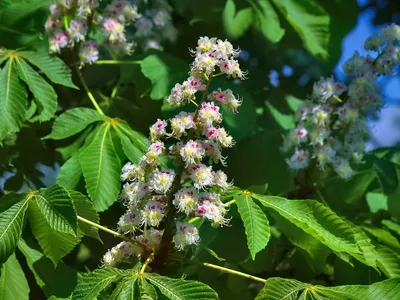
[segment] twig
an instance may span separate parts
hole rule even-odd
[[[143,62],[141,60],[135,61],[113,60],[99,60],[95,62],[95,64],[100,65],[139,65]]]
[[[88,87],[80,70],[77,64],[75,62],[75,66],[77,74],[82,85],[88,97],[91,101],[96,110],[102,115],[106,115],[104,113],[98,104],[96,100],[91,92]]]
[[[101,230],[117,237],[124,240],[136,245],[142,248],[143,249],[147,249],[147,246],[143,245],[143,244],[128,237],[115,231],[114,231],[103,226],[86,219],[78,215],[77,218],[79,220],[83,222]]]

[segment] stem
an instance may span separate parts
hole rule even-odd
[[[77,64],[75,64],[76,71],[78,75],[80,81],[88,97],[91,101],[96,110],[102,115],[106,115],[104,113],[98,104],[92,93],[90,91],[79,68]]]
[[[140,276],[144,274],[145,270],[148,265],[152,260],[154,256],[154,253],[151,253],[145,261],[142,267],[139,272],[139,274]]]
[[[330,207],[326,201],[320,190],[318,186],[315,187],[316,191],[316,192],[318,196],[324,205],[328,207],[329,209]]]
[[[142,248],[142,249],[146,249],[148,248],[144,245],[124,235],[98,224],[84,218],[78,215],[77,218],[79,220],[83,222],[101,230],[117,237],[124,240],[132,243]]]
[[[136,61],[132,61],[114,60],[99,60],[95,62],[95,64],[102,65],[135,65],[137,64],[139,65],[143,62],[140,60]]]
[[[259,277],[258,277],[245,273],[238,271],[233,270],[228,268],[222,267],[218,265],[213,264],[204,262],[198,262],[196,263],[206,267],[211,268],[222,271],[222,272],[239,276],[243,277],[260,282],[265,283],[266,281],[267,280]]]

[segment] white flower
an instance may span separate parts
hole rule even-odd
[[[150,179],[149,185],[151,190],[156,192],[157,193],[164,194],[169,190],[172,185],[173,181],[175,177],[175,173],[171,170],[164,170],[153,173]]]
[[[220,187],[225,191],[227,191],[229,187],[233,185],[233,183],[228,183],[227,180],[228,180],[227,176],[223,171],[219,170],[218,171],[213,173],[214,186],[215,185],[216,185]]]
[[[164,144],[164,143],[159,141],[155,141],[155,142],[151,144],[146,154],[145,155],[147,164],[151,165],[155,165],[159,164],[159,160],[161,155],[165,149]]]
[[[334,162],[333,165],[333,167],[335,171],[339,176],[340,177],[346,180],[350,179],[351,178],[353,174],[353,170],[350,165],[348,161],[349,160],[344,159],[340,157],[337,157]]]
[[[85,40],[85,37],[87,33],[87,25],[85,20],[71,20],[69,28],[68,27],[67,31],[72,42],[72,45],[75,41],[77,42]]]
[[[175,205],[179,212],[183,212],[188,215],[196,210],[199,196],[195,189],[191,188],[183,188],[178,191],[178,192],[174,194],[173,204]]]
[[[163,230],[159,230],[151,228],[144,232],[144,234],[136,237],[136,240],[142,244],[154,249],[158,248],[160,244],[163,233]]]
[[[163,205],[160,203],[152,200],[147,202],[142,212],[142,220],[143,224],[146,224],[153,227],[157,227],[160,223],[163,218],[164,218],[164,214],[165,210]]]
[[[165,129],[167,125],[167,122],[164,120],[157,119],[157,122],[150,127],[150,134],[151,140],[155,140],[165,135],[166,134],[166,130]]]
[[[49,42],[49,52],[52,53],[60,53],[61,49],[67,47],[68,43],[68,35],[66,32],[59,30],[57,30],[50,39]]]
[[[140,224],[140,216],[138,213],[134,212],[129,212],[128,210],[128,212],[121,216],[118,223],[118,227],[120,231],[126,234],[129,233],[134,233],[136,229]]]
[[[173,237],[173,241],[175,245],[175,247],[179,250],[183,250],[184,247],[188,245],[197,244],[200,239],[199,232],[198,234],[198,230],[196,227],[189,223],[184,223],[178,222],[176,225],[177,230],[175,236]]]
[[[180,138],[185,131],[189,129],[196,128],[196,124],[194,121],[194,113],[180,112],[179,114],[170,120],[172,131],[172,133],[175,137]]]
[[[202,141],[197,141],[189,140],[180,150],[180,154],[182,158],[182,159],[186,164],[186,166],[199,163],[205,155],[205,151],[201,142]]]
[[[124,25],[120,23],[115,19],[111,18],[105,18],[103,22],[103,29],[108,36],[108,39],[112,42],[124,42],[126,39],[124,33]]]
[[[144,198],[144,196],[148,193],[149,189],[148,185],[141,182],[131,182],[133,183],[128,183],[124,184],[121,194],[121,199],[128,203],[131,207],[135,207],[140,200]]]
[[[99,53],[97,44],[93,41],[87,41],[82,44],[79,51],[79,55],[81,63],[85,64],[86,63],[91,64],[98,60],[99,56]]]
[[[214,180],[212,172],[212,168],[211,166],[207,166],[203,164],[199,164],[193,166],[189,168],[191,178],[194,182],[194,186],[198,189],[204,189],[205,187],[213,185],[213,180]]]
[[[203,143],[203,147],[205,150],[205,155],[211,158],[214,163],[218,163],[219,162],[224,166],[226,166],[226,157],[222,156],[221,150],[216,142],[208,140],[205,140]]]
[[[220,123],[222,120],[222,116],[220,112],[218,111],[221,109],[212,102],[203,102],[201,105],[198,116],[202,123],[206,125],[208,127],[213,126],[213,123]]]
[[[296,170],[303,169],[309,166],[309,153],[308,151],[300,150],[296,149],[295,152],[290,159],[286,159],[286,161],[291,169]]]

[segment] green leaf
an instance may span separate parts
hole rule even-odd
[[[115,152],[111,134],[110,131],[112,126],[108,123],[104,123],[93,133],[93,137],[89,144],[86,143],[82,150],[80,152],[79,158],[85,180],[88,193],[93,203],[94,208],[98,211],[104,211],[116,200],[120,190],[120,173],[121,167],[119,158]]]
[[[247,241],[250,252],[253,260],[255,260],[256,254],[266,247],[270,237],[270,231],[269,224],[268,220],[266,216],[259,206],[255,203],[249,195],[245,194],[239,194],[234,196],[239,212],[244,224],[247,237]]]
[[[332,180],[327,179],[326,184],[329,199],[333,202],[338,200],[346,204],[352,204],[359,203],[362,197],[376,176],[373,168],[355,172],[354,176],[348,181],[344,181],[339,178],[335,178]]]
[[[389,278],[393,278],[398,277],[400,278],[400,257],[398,254],[387,247],[380,245],[379,244],[376,248],[377,256],[377,264],[380,270]]]
[[[28,200],[29,198],[24,195],[19,195],[11,194],[1,198],[0,201],[4,206],[6,202],[11,202],[12,206],[5,210],[1,212],[0,217],[0,264],[7,261],[7,260],[14,251],[22,232],[24,224],[25,213],[28,206]]]
[[[71,72],[70,70],[61,59],[56,56],[52,56],[45,52],[23,51],[19,51],[18,55],[26,58],[29,62],[37,67],[54,83],[66,86],[71,88],[78,89],[78,88],[72,81]]]
[[[371,212],[373,213],[377,213],[380,210],[388,211],[388,198],[386,195],[379,193],[371,193],[371,192],[366,195],[366,199]]]
[[[75,270],[61,262],[55,267],[50,259],[46,258],[42,253],[30,247],[25,241],[21,239],[18,244],[18,249],[24,254],[28,266],[35,278],[36,282],[42,289],[47,298],[53,295],[63,298],[68,296],[72,293],[77,281],[77,273]]]
[[[388,247],[400,253],[400,244],[398,240],[388,231],[382,228],[375,227],[369,226],[361,226],[362,229],[382,243]]]
[[[255,299],[256,300],[283,300],[281,299],[290,300],[294,300],[299,298],[297,296],[299,292],[307,287],[307,284],[301,282],[293,279],[273,278],[269,278],[266,282],[264,287],[259,293]]]
[[[281,197],[252,194],[252,197],[260,201],[265,206],[275,211],[301,229],[314,237],[334,251],[339,252],[344,252],[356,254],[360,254],[361,253],[357,246],[354,235],[348,224],[328,208],[319,202],[314,200],[289,200]]]
[[[219,299],[217,293],[207,285],[203,283],[196,281],[180,279],[175,279],[167,277],[152,273],[146,273],[145,276],[146,279],[160,290],[162,294],[172,300],[204,300]]]
[[[64,187],[68,190],[72,190],[76,189],[82,177],[82,172],[79,160],[79,155],[76,153],[70,158],[61,166],[57,177],[56,182]]]
[[[0,285],[0,298],[5,300],[9,299],[22,300],[29,300],[29,295],[30,289],[27,280],[21,267],[14,253],[12,256],[10,256],[6,263],[3,264],[1,268]]]
[[[139,290],[136,284],[136,282],[138,278],[138,273],[140,266],[140,264],[136,264],[134,268],[130,271],[132,275],[125,279],[120,283],[118,285],[111,296],[110,295],[110,300],[114,299],[119,300],[134,300],[138,299],[142,299],[144,298],[140,295],[139,297]]]
[[[275,120],[283,129],[287,130],[295,128],[295,121],[293,115],[286,115],[282,113],[274,107],[271,103],[267,102],[266,103],[266,104],[272,116]]]
[[[100,292],[106,288],[112,283],[118,281],[130,273],[127,271],[114,268],[105,268],[103,269],[97,269],[92,272],[85,274],[79,274],[78,283],[72,295],[72,300],[89,300],[96,299]]]
[[[327,256],[332,252],[329,248],[320,242],[320,241],[304,231],[286,219],[279,215],[276,212],[273,216],[276,222],[277,228],[284,233],[291,243],[300,248],[300,251],[306,259],[310,266],[318,273],[322,273],[325,271],[326,261]]]
[[[17,66],[14,57],[11,57],[0,71],[0,121],[1,119],[0,128],[0,142],[7,134],[19,131],[25,119],[28,104],[27,97],[27,92],[25,88],[18,77]]]
[[[84,218],[97,224],[99,224],[100,219],[98,214],[93,207],[92,202],[88,199],[82,194],[76,191],[69,191],[70,196],[72,199],[78,216]],[[89,236],[98,240],[102,242],[98,233],[98,229],[86,223],[79,221],[79,229],[84,235]]]
[[[348,253],[350,254],[361,262],[369,266],[376,268],[377,254],[374,246],[369,238],[365,233],[360,227],[355,225],[349,221],[347,221],[347,223],[350,227],[353,232],[354,236],[354,238],[361,253],[361,255],[360,255],[356,253]]]
[[[184,79],[187,75],[187,67],[186,63],[179,59],[173,56],[168,54],[160,53],[161,54],[147,56],[141,63],[141,70],[144,76],[151,80],[153,86],[150,94],[150,98],[154,100],[158,100],[163,98],[169,94],[172,88],[176,83]]]
[[[379,159],[374,161],[374,170],[375,168],[377,178],[381,186],[382,190],[382,192],[386,194],[390,194],[395,192],[399,184],[398,178],[396,170],[395,164],[388,160],[383,159]]]
[[[272,6],[269,0],[249,0],[249,2],[252,6],[254,10],[255,18],[255,26],[267,39],[273,43],[279,42],[285,34],[285,30],[281,27],[278,15],[275,10]]]
[[[53,230],[63,233],[72,234],[70,235],[76,236],[77,228],[77,218],[75,209],[71,198],[67,190],[57,184],[53,185],[48,188],[42,189],[34,193],[32,198],[36,200],[37,205],[48,224]]]
[[[51,119],[54,115],[56,111],[57,107],[57,95],[54,90],[52,86],[48,83],[34,70],[22,59],[16,58],[19,68],[18,67],[19,76],[28,86],[38,104],[39,115],[38,117],[41,122],[47,121]]]
[[[146,152],[149,146],[149,140],[140,133],[134,130],[123,120],[117,119],[117,123],[115,127],[114,127],[121,141],[122,147],[124,152],[128,159],[132,162],[137,162],[143,154],[145,152]]]
[[[31,201],[28,208],[28,213],[29,221],[33,234],[39,243],[46,257],[50,258],[54,265],[56,266],[59,260],[70,252],[78,244],[80,239],[70,234],[60,232],[53,229],[49,224],[43,214],[36,201]]]
[[[107,117],[103,116],[93,109],[80,107],[81,108],[73,108],[68,110],[56,118],[52,128],[52,132],[47,136],[43,138],[48,139],[53,139],[57,140],[66,138],[74,135],[80,132],[86,128],[89,124],[99,121],[106,120]]]
[[[237,39],[244,35],[249,28],[253,22],[253,8],[249,7],[242,9],[236,13],[236,6],[234,0],[228,0],[225,5],[222,15],[222,20],[226,34],[227,34],[228,38],[233,39]]]
[[[347,285],[332,287],[323,287],[325,286],[307,284],[293,279],[275,278],[269,278],[266,282],[264,287],[260,292],[255,299],[258,300],[283,300],[307,299],[307,293],[313,299],[347,300],[388,300],[397,299],[400,292],[400,278],[390,279],[379,282],[369,285]]]
[[[140,292],[140,296],[142,300],[154,300],[158,299],[158,296],[156,291],[154,287],[143,278],[141,277],[138,278],[138,283]]]
[[[315,56],[319,55],[325,59],[329,57],[328,46],[330,35],[329,29],[330,21],[329,15],[317,0],[272,0],[273,2],[284,16],[297,32],[302,40],[306,48]]]

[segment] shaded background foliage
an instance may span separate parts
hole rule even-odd
[[[86,81],[108,116],[126,120],[132,128],[147,136],[149,127],[158,118],[169,118],[175,113],[163,99],[175,83],[183,80],[187,74],[192,59],[188,54],[188,48],[194,47],[199,36],[212,36],[234,39],[234,44],[244,50],[241,56],[241,66],[249,71],[249,79],[230,87],[244,99],[240,114],[226,117],[225,124],[237,142],[236,147],[228,151],[228,178],[234,178],[236,186],[262,194],[277,195],[295,199],[317,199],[322,201],[338,214],[365,228],[366,232],[374,239],[384,243],[397,258],[400,252],[400,215],[399,188],[400,156],[396,147],[375,150],[352,180],[345,182],[329,174],[316,176],[319,189],[315,188],[313,175],[310,171],[295,176],[288,168],[280,148],[283,133],[294,125],[293,112],[312,89],[313,82],[321,76],[329,76],[342,56],[342,40],[356,26],[358,17],[365,9],[374,9],[376,13],[373,21],[377,25],[398,20],[399,8],[397,1],[364,1],[362,6],[351,0],[322,1],[210,0],[196,1],[172,0],[174,24],[180,32],[176,43],[165,45],[165,51],[135,52],[129,60],[144,60],[143,65],[93,65],[83,69]],[[294,278],[304,282],[327,285],[354,284],[369,284],[400,274],[400,262],[386,272],[381,273],[358,262],[354,262],[354,267],[332,255],[326,247],[302,235],[295,226],[276,214],[271,222],[271,238],[267,247],[252,262],[247,246],[245,232],[236,207],[232,207],[229,212],[233,218],[230,226],[217,230],[201,226],[201,249],[213,249],[192,253],[193,257],[251,273],[263,278],[274,277]],[[41,139],[51,132],[52,121],[39,122],[34,118],[28,118],[20,132],[6,136],[0,148],[0,173],[3,183],[0,193],[37,189],[54,184],[59,169],[77,150],[85,133],[62,140]],[[97,268],[104,253],[116,243],[112,236],[99,232],[103,243],[87,237],[55,268],[38,250],[29,260],[23,256],[28,246],[40,250],[26,227],[23,236],[27,244],[19,245],[16,255],[28,279],[32,299],[40,299],[52,295],[67,297],[77,283],[77,272]],[[24,48],[47,49],[47,42],[42,33],[50,1],[42,0],[18,1],[2,0],[0,4],[0,42],[9,49]],[[187,279],[197,279],[208,284],[217,291],[221,299],[253,299],[262,286],[242,278],[193,265],[171,264],[164,274],[187,275]],[[76,90],[56,85],[55,89],[58,96],[58,114],[75,107],[92,107],[83,89]],[[125,209],[116,201],[108,210],[100,214],[100,224],[113,228]],[[284,17],[290,4],[298,3],[307,9],[305,14],[293,19]],[[250,8],[252,13],[244,12],[243,24],[233,24],[231,18],[238,11]],[[46,275],[40,288],[35,282],[32,268]],[[71,188],[85,193],[85,188],[82,176]],[[74,71],[73,62],[68,52],[61,57]],[[224,80],[214,80],[213,87],[229,87]],[[78,80],[73,70],[73,82],[78,85]],[[272,22],[274,18],[279,20],[277,29]]]

